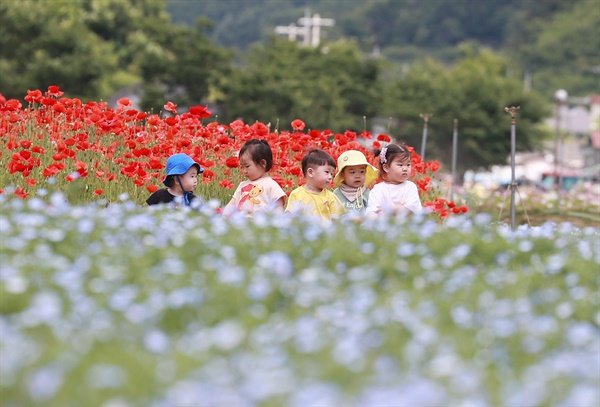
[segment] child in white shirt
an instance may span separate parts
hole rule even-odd
[[[242,147],[239,153],[239,160],[241,169],[243,174],[247,179],[239,184],[232,198],[225,208],[223,214],[227,216],[237,212],[242,212],[249,216],[258,211],[266,211],[283,210],[287,196],[280,186],[267,174],[273,165],[273,156],[271,148],[266,140],[250,139]]]
[[[390,144],[382,148],[379,154],[380,168],[380,176],[383,182],[376,184],[370,192],[368,204],[366,212],[366,216],[377,214],[384,212],[404,213],[404,214],[421,212],[422,206],[419,196],[417,185],[408,180],[412,173],[412,162],[411,155],[408,149],[404,146],[396,144]]]

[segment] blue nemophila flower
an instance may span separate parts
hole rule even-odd
[[[31,373],[27,379],[27,386],[29,393],[33,400],[40,401],[46,401],[52,398],[60,389],[64,380],[64,376],[62,371],[55,367],[43,367]]]
[[[271,272],[274,275],[282,278],[291,276],[294,271],[294,267],[293,262],[289,255],[280,251],[272,251],[261,255],[257,259],[256,266],[259,270]]]
[[[472,219],[451,218],[444,224],[425,224],[423,219],[384,218],[363,225],[343,220],[326,225],[281,213],[261,217],[258,224],[250,219],[223,219],[212,212],[140,208],[131,202],[111,204],[108,208],[41,205],[36,201],[13,202],[0,196],[0,306],[0,380],[4,396],[31,404],[55,404],[67,399],[74,404],[110,405],[116,403],[159,405],[259,405],[330,402],[335,405],[373,405],[400,400],[415,405],[563,404],[574,401],[593,406],[600,401],[598,392],[600,345],[597,330],[600,320],[594,297],[600,253],[597,230],[552,224],[512,231]],[[143,374],[144,384],[133,392],[130,380]],[[60,384],[46,381],[48,370],[60,378]],[[94,385],[85,378],[100,379]],[[39,393],[28,391],[41,385]]]
[[[143,339],[143,344],[145,348],[149,351],[153,353],[163,353],[169,350],[170,345],[171,341],[168,335],[164,331],[154,328],[146,332]]]
[[[110,388],[118,388],[124,386],[127,380],[127,375],[124,369],[120,366],[107,364],[95,364],[88,369],[86,377],[86,380],[89,387],[101,389]]]
[[[239,346],[245,338],[246,332],[243,326],[238,321],[232,320],[226,320],[213,327],[211,330],[212,343],[218,348],[222,350],[231,350]]]

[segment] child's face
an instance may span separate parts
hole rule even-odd
[[[186,192],[191,192],[195,190],[198,184],[198,170],[196,166],[191,166],[185,174],[179,176],[181,183]],[[173,184],[172,189],[181,193],[183,193],[181,186],[175,175]]]
[[[264,165],[263,167],[255,163],[248,152],[245,152],[239,159],[242,172],[245,177],[250,181],[254,181],[262,177],[266,173]],[[266,167],[266,161],[265,164]]]
[[[384,164],[382,167],[386,173],[387,177],[386,181],[393,184],[399,184],[405,181],[410,177],[412,170],[411,160],[410,157],[402,159],[402,158],[397,156],[388,164]]]
[[[330,186],[334,176],[335,168],[331,166],[327,165],[324,165],[313,168],[309,168],[306,181],[309,186],[316,190],[322,190],[327,188]]]
[[[366,178],[366,171],[367,165],[354,165],[352,166],[348,166],[343,169],[342,176],[345,184],[351,187],[357,188],[363,186]]]

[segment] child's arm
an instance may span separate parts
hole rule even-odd
[[[418,193],[418,189],[416,185],[412,182],[407,184],[407,190],[406,199],[403,205],[406,209],[414,213],[419,213],[422,209],[422,204]]]
[[[236,202],[235,198],[232,198],[223,210],[223,216],[227,217],[232,215],[232,214],[236,212]]]
[[[376,185],[369,194],[369,198],[367,203],[367,207],[365,212],[365,216],[368,215],[374,215],[380,213],[383,207],[384,202],[381,188]]]
[[[301,201],[297,198],[298,192],[298,188],[292,191],[289,196],[286,203],[285,210],[287,212],[298,211],[302,209],[302,205]]]
[[[284,195],[276,201],[275,207],[278,209],[284,209],[285,207],[287,195]]]
[[[237,208],[239,197],[240,199],[241,193],[241,183],[236,189],[232,197],[232,198],[223,210],[223,216],[230,216],[239,210]]]
[[[347,211],[344,205],[341,201],[335,194],[331,193],[331,195],[334,199],[334,202],[332,203],[331,212],[332,218],[338,218],[342,215],[344,215]]]

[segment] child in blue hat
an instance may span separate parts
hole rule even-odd
[[[176,154],[168,157],[166,168],[166,176],[162,182],[167,188],[160,189],[153,193],[145,202],[149,205],[166,204],[173,203],[177,205],[182,204],[188,206],[196,197],[193,193],[198,184],[198,176],[204,172],[203,168],[189,156],[185,154]]]

